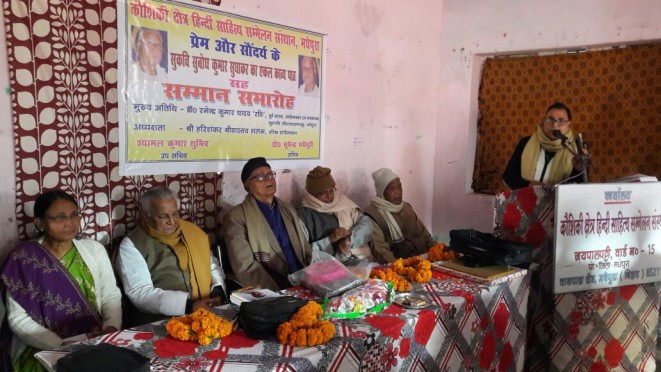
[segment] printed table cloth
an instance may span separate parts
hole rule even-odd
[[[516,371],[523,369],[527,303],[530,285],[529,276],[520,277],[493,287],[489,287],[434,272],[434,279],[428,283],[414,286],[412,291],[427,295],[433,304],[421,310],[407,309],[393,303],[381,313],[360,319],[346,320],[334,320],[337,335],[326,344],[314,347],[293,347],[279,344],[276,340],[261,341],[249,338],[240,329],[236,329],[229,335],[204,347],[190,341],[179,341],[167,336],[163,321],[117,332],[50,351],[39,352],[38,357],[52,370],[58,358],[87,345],[103,342],[132,349],[149,358],[152,371],[196,370],[221,371],[375,371],[501,370]],[[232,305],[213,310],[226,319],[232,319],[239,308]],[[310,293],[305,290],[288,291],[302,297],[310,297]]]

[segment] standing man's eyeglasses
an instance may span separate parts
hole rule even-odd
[[[570,121],[571,120],[566,120],[563,118],[559,118],[547,117],[544,119],[544,123],[551,125],[558,123],[559,126],[563,126],[568,124]]]

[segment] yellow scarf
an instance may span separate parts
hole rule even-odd
[[[521,158],[521,175],[523,179],[530,181],[534,181],[539,156],[542,148],[546,151],[553,152],[557,152],[548,171],[547,184],[554,185],[568,177],[571,173],[573,168],[572,160],[573,154],[562,146],[562,141],[558,139],[550,140],[544,133],[541,125],[538,124],[536,133],[531,136],[522,153]],[[573,132],[570,130],[566,135],[569,146],[573,151],[576,151]]]
[[[179,227],[171,234],[164,234],[152,228],[145,223],[143,227],[151,237],[172,248],[178,259],[181,270],[188,271],[190,275],[191,291],[191,296],[193,300],[209,297],[211,288],[210,257],[210,250],[208,236],[197,226],[187,221],[179,219],[178,223]]]

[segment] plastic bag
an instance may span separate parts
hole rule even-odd
[[[380,312],[391,303],[394,293],[392,284],[379,279],[371,279],[364,284],[348,291],[339,296],[326,300],[322,306],[324,309],[324,317],[345,318],[356,318],[364,315],[368,313],[376,313]]]
[[[337,295],[347,290],[355,287],[366,282],[357,277],[351,272],[338,260],[334,257],[324,252],[318,251],[313,251],[310,265],[288,276],[290,283],[295,286],[300,285],[313,290],[318,294],[325,298]]]

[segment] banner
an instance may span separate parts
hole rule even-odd
[[[203,172],[240,169],[247,159],[262,155],[277,165],[277,160],[288,160],[286,167],[308,167],[319,162],[321,155],[323,38],[321,34],[225,13],[202,4],[173,1],[120,0],[118,4],[119,54],[119,114],[120,174],[126,175]]]
[[[557,187],[556,194],[554,276],[554,294],[661,281],[661,197],[661,182],[646,182],[644,183],[626,183],[571,185],[561,185]]]

